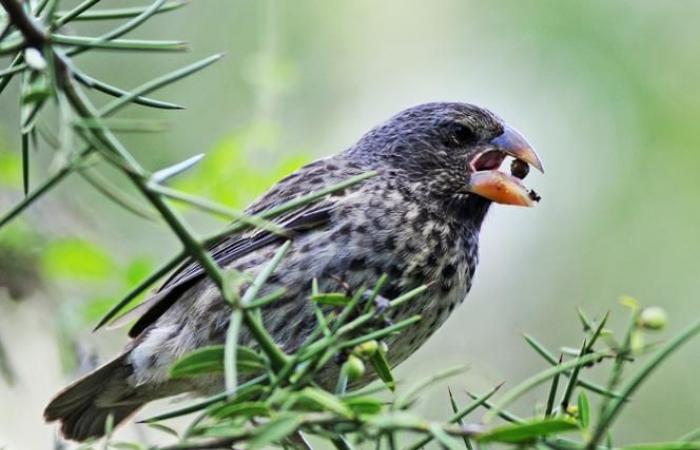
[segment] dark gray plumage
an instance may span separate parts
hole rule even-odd
[[[524,140],[491,112],[463,103],[429,103],[405,110],[366,134],[353,147],[337,155],[308,164],[273,187],[247,210],[251,215],[298,196],[373,169],[379,175],[276,220],[294,237],[292,246],[261,295],[284,286],[286,297],[263,310],[264,324],[284,350],[292,353],[307,337],[316,323],[309,302],[310,279],[318,278],[322,292],[373,285],[384,272],[390,277],[381,294],[389,299],[427,282],[430,289],[396,313],[396,319],[420,312],[423,320],[389,341],[389,357],[392,365],[403,361],[437,329],[468,293],[477,263],[479,231],[491,201],[516,204],[531,204],[532,195],[508,176],[495,171],[508,153],[541,169],[541,164]],[[223,378],[211,376],[185,381],[172,381],[167,379],[168,367],[182,355],[200,346],[223,343],[230,311],[213,284],[195,262],[178,269],[142,309],[147,310],[130,331],[133,340],[121,356],[60,392],[45,410],[46,420],[60,420],[65,437],[78,440],[103,435],[105,417],[112,411],[117,424],[148,401],[189,391],[205,394],[222,390]],[[210,250],[220,266],[235,268],[254,276],[272,256],[283,239],[261,230],[227,237]],[[334,385],[337,368],[332,364],[319,376],[321,384]],[[239,339],[244,344],[250,339],[244,328]]]

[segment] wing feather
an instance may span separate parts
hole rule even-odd
[[[126,313],[114,322],[122,324],[131,320],[138,314],[142,314],[129,331],[129,336],[133,338],[141,334],[146,328],[152,324],[174,304],[186,290],[205,277],[205,270],[195,261],[189,260],[173,273],[170,277],[151,298]],[[258,230],[249,234],[228,236],[210,249],[212,257],[220,267],[226,267],[234,261],[243,257],[259,249],[274,243],[280,243],[289,238],[263,230]],[[323,226],[329,221],[336,198],[324,200],[296,211],[280,220],[280,225],[292,239],[297,235]]]

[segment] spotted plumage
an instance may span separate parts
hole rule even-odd
[[[498,168],[503,157],[488,152],[507,152],[492,143],[507,132],[502,120],[484,109],[463,103],[430,103],[405,110],[363,136],[354,146],[339,154],[309,164],[279,182],[246,210],[253,215],[302,195],[371,170],[378,175],[276,219],[292,238],[290,249],[259,295],[285,288],[285,296],[262,310],[263,323],[286,353],[296,351],[315,327],[315,317],[309,298],[312,279],[317,279],[322,291],[354,290],[364,286],[373,286],[383,273],[389,277],[380,294],[390,299],[426,283],[429,287],[422,295],[392,312],[394,321],[419,313],[423,320],[388,340],[390,363],[397,364],[414,352],[443,322],[468,293],[477,263],[479,231],[491,201],[473,191],[483,188],[469,181],[474,170]],[[223,343],[231,310],[198,264],[191,262],[178,269],[141,309],[144,313],[129,332],[132,338],[123,355],[61,392],[45,410],[47,420],[61,420],[65,436],[80,440],[103,433],[105,416],[112,412],[117,423],[144,404],[154,399],[191,391],[204,394],[222,390],[222,376],[209,376],[183,381],[168,380],[168,368],[182,355],[202,346]],[[238,270],[253,278],[264,267],[285,239],[260,229],[226,237],[209,250],[221,268]],[[335,385],[338,366],[333,362],[320,373],[318,381],[325,386]],[[247,330],[243,327],[239,341],[245,345],[251,341]]]

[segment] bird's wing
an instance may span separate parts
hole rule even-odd
[[[151,298],[130,311],[120,318],[120,323],[127,319],[133,319],[135,315],[141,315],[129,331],[129,337],[135,337],[142,333],[147,327],[153,323],[175,303],[185,291],[206,276],[206,272],[199,263],[190,259],[174,272],[170,277]],[[283,242],[287,237],[262,230],[250,234],[228,236],[210,249],[210,254],[219,267],[225,267],[232,262],[270,244]],[[290,238],[302,233],[324,225],[328,222],[336,199],[327,199],[281,218],[277,221]]]
[[[362,173],[362,169],[348,166],[347,162],[334,158],[330,158],[311,163],[280,182],[246,210],[247,214],[257,214],[317,189],[305,180],[321,180],[323,185],[330,185]],[[136,337],[152,324],[179,299],[182,294],[195,283],[205,277],[205,272],[199,263],[190,259],[177,268],[152,297],[128,312],[115,321],[123,324],[139,317],[129,332],[129,337]],[[273,219],[291,237],[325,225],[331,217],[331,213],[337,201],[352,190],[352,187]],[[209,249],[211,255],[220,267],[225,267],[232,262],[270,244],[283,241],[289,238],[263,230],[256,230],[252,232],[231,235],[224,238]]]

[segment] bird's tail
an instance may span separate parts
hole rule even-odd
[[[107,419],[111,414],[114,427],[137,411],[148,399],[141,398],[137,394],[136,389],[128,384],[127,380],[133,370],[127,361],[128,352],[123,354],[76,381],[57,394],[45,409],[44,416],[47,421],[60,421],[62,434],[68,439],[79,441],[83,441],[89,438],[98,438],[104,435]]]

